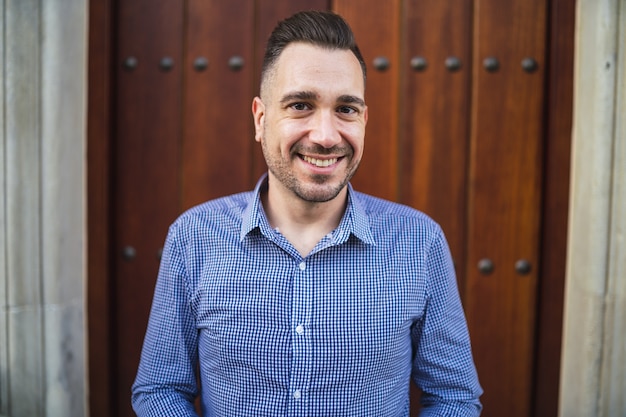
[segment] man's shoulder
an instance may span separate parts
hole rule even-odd
[[[421,248],[423,244],[429,245],[438,240],[445,239],[443,231],[440,225],[428,215],[416,208],[407,205],[362,193],[356,193],[355,196],[364,214],[375,238],[381,244],[386,242],[395,246],[399,245],[407,247]]]
[[[190,208],[184,212],[181,216],[190,216],[207,213],[228,211],[233,210],[237,210],[244,208],[248,205],[253,194],[253,191],[246,191],[216,198],[206,201]]]
[[[173,227],[185,228],[197,226],[201,224],[214,223],[239,223],[243,212],[250,203],[253,193],[252,191],[247,191],[209,200],[185,210],[172,224]]]
[[[407,220],[412,221],[436,224],[434,220],[430,216],[418,209],[407,205],[378,197],[360,192],[355,192],[355,197],[364,210],[368,217],[399,217]]]

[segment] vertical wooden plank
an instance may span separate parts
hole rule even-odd
[[[41,69],[40,2],[35,0],[6,3],[5,39],[21,39],[19,44],[8,42],[5,52],[6,129],[6,233],[8,245],[6,249],[8,314],[7,327],[9,374],[8,415],[43,416],[44,392],[44,367],[42,353],[44,343],[42,331],[41,256],[41,218],[40,214],[41,204],[41,152],[40,73]]]
[[[111,95],[113,88],[111,66],[112,57],[113,21],[111,0],[90,0],[89,5],[89,32],[87,116],[87,269],[88,282],[86,306],[87,310],[89,405],[89,417],[108,417],[114,414],[111,406],[112,400],[112,360],[111,312],[112,302],[110,287],[112,279],[110,257],[112,226],[110,185],[112,176],[111,157],[112,132]]]
[[[333,10],[343,16],[351,26],[367,65],[368,72],[366,91],[366,100],[369,110],[369,120],[367,125],[364,156],[359,169],[353,180],[355,186],[358,190],[392,200],[398,200],[398,174],[397,170],[398,158],[398,105],[400,62],[400,0],[392,0],[384,2],[376,0],[334,0]],[[378,58],[387,58],[390,67],[383,70],[376,69],[373,62]]]
[[[130,0],[119,3],[118,38],[116,65],[117,85],[114,189],[116,194],[114,213],[115,225],[114,255],[113,326],[116,331],[114,350],[115,381],[113,414],[117,416],[133,416],[130,406],[130,387],[135,377],[158,269],[159,252],[169,225],[180,212],[179,168],[181,139],[182,80],[184,0],[162,1],[156,6],[152,0]],[[130,65],[129,57],[135,59],[136,65]]]
[[[408,0],[402,4],[401,77],[399,88],[399,123],[400,143],[398,167],[400,188],[399,197],[401,202],[422,210],[441,225],[446,235],[457,269],[457,278],[463,296],[466,232],[466,185],[469,142],[469,112],[471,69],[471,33],[472,9],[470,1]],[[418,414],[420,393],[412,384],[411,403],[411,414]],[[448,69],[445,61],[457,58],[460,64],[459,69]]]
[[[184,130],[182,154],[182,206],[186,208],[212,198],[249,189],[255,184],[251,174],[252,167],[253,127],[250,109],[253,92],[253,50],[254,4],[247,0],[225,1],[217,0],[189,0],[187,7],[187,27],[186,31],[187,47],[184,72],[185,76],[183,126]],[[197,67],[199,59],[207,59],[207,68]],[[228,66],[237,63],[228,61],[241,58],[241,68]]]
[[[330,10],[330,0],[256,0],[256,12],[255,19],[256,23],[255,42],[255,68],[254,87],[255,95],[259,94],[260,75],[266,43],[272,31],[278,22],[302,10]],[[253,177],[257,178],[263,173],[268,170],[263,157],[260,145],[256,144],[253,148]]]
[[[550,5],[549,60],[547,111],[547,134],[545,146],[545,163],[542,217],[542,245],[538,308],[537,352],[534,391],[534,407],[532,415],[536,417],[552,417],[558,414],[560,367],[567,243],[570,161],[573,110],[574,48],[576,11],[575,0],[553,0]]]
[[[425,212],[439,223],[446,234],[457,268],[459,283],[463,282],[465,255],[466,184],[469,143],[469,114],[471,67],[471,38],[472,6],[471,1],[412,0],[404,2],[402,15],[404,30],[402,46],[402,81],[400,87],[401,140],[400,167],[401,201]],[[447,69],[446,60],[457,58],[460,63],[460,69]]]
[[[479,0],[475,3],[474,38],[474,68],[468,225],[468,254],[466,296],[466,308],[477,366],[484,391],[485,416],[529,416],[531,410],[533,365],[535,342],[537,287],[539,264],[543,129],[543,90],[545,66],[546,0],[519,0],[504,2],[497,0]],[[483,259],[490,259],[496,267],[491,274],[480,273],[476,265]],[[528,57],[537,60],[538,68],[529,74],[522,69],[521,61]],[[492,73],[485,69],[483,60],[494,56],[499,62],[499,68]],[[532,267],[528,274],[517,273],[515,267],[518,260],[527,260]]]

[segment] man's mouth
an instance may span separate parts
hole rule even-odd
[[[327,167],[334,164],[338,161],[338,158],[324,159],[319,159],[308,156],[302,155],[301,158],[305,161],[317,167]]]

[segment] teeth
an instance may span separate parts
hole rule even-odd
[[[336,163],[338,160],[338,158],[327,159],[321,160],[323,159],[318,159],[307,156],[303,156],[303,160],[318,167],[326,167]]]

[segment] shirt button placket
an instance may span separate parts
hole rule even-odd
[[[308,273],[308,264],[304,261],[297,263],[297,268],[294,273],[293,292],[292,319],[292,328],[294,333],[292,340],[293,357],[292,362],[291,394],[289,411],[289,415],[294,416],[299,416],[306,415],[305,398],[305,393],[308,387],[310,376],[310,371],[309,362],[311,358],[310,343],[306,330],[310,311],[311,300]]]

